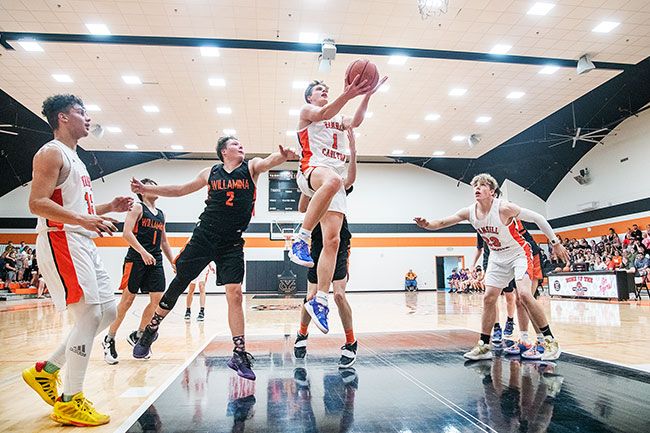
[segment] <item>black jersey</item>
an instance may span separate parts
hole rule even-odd
[[[143,203],[140,203],[142,207],[142,214],[140,218],[134,226],[133,232],[137,240],[144,248],[148,252],[156,259],[157,263],[162,265],[162,253],[161,246],[162,236],[165,225],[165,217],[163,211],[156,208],[156,215]],[[142,261],[141,255],[130,246],[126,256],[126,261]]]
[[[243,161],[241,165],[231,172],[227,172],[222,164],[218,164],[212,167],[208,181],[208,196],[205,209],[199,218],[202,225],[208,225],[210,231],[225,239],[239,238],[248,226],[253,213],[256,196],[256,187],[249,170],[248,161]]]

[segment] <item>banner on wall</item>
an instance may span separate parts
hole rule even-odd
[[[550,296],[556,296],[581,297],[590,298],[618,298],[618,294],[615,273],[608,273],[597,275],[592,274],[580,275],[549,275],[548,280],[549,278]]]

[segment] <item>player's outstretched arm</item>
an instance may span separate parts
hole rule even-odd
[[[114,198],[111,202],[103,204],[96,205],[96,214],[101,215],[112,212],[127,212],[132,209],[134,202],[132,197],[123,196],[119,196]]]
[[[357,168],[357,154],[355,136],[354,130],[350,127],[347,132],[350,154],[350,159],[347,176],[344,181],[344,188],[347,190],[353,185],[356,180]]]
[[[373,89],[366,94],[363,99],[361,103],[357,109],[353,118],[348,122],[344,121],[344,125],[346,128],[350,127],[355,128],[361,125],[365,117],[369,101],[371,96],[385,83],[388,78],[387,76],[384,76]]]
[[[66,209],[51,199],[53,193],[56,188],[56,183],[63,165],[63,158],[60,150],[53,147],[47,147],[38,151],[33,160],[33,175],[29,201],[29,208],[32,213],[41,217],[65,224],[78,225],[96,233],[101,236],[105,233],[111,234],[117,230],[113,223],[118,222],[110,218],[92,214],[83,215]]]
[[[254,180],[262,173],[267,171],[287,161],[287,160],[298,159],[298,156],[293,149],[283,147],[279,144],[278,148],[279,148],[278,152],[271,153],[270,155],[265,158],[254,158],[249,161],[249,169]]]
[[[419,217],[415,217],[414,220],[418,226],[425,229],[434,231],[455,225],[465,220],[469,220],[469,212],[467,208],[465,208],[460,210],[456,213],[450,216],[437,220],[429,221],[424,218]]]
[[[300,115],[301,120],[305,120],[311,122],[316,122],[329,119],[338,114],[346,103],[355,97],[368,92],[370,90],[367,85],[367,80],[360,81],[360,75],[357,75],[351,83],[345,86],[343,93],[330,103],[320,107],[310,104],[304,105],[301,110]]]
[[[502,205],[502,210],[505,217],[517,218],[523,221],[535,223],[547,237],[552,245],[553,251],[556,255],[566,263],[570,262],[568,253],[564,247],[559,241],[557,236],[548,222],[542,215],[529,209],[519,207],[519,206],[513,203],[507,202]]]
[[[161,244],[161,248],[166,257],[172,266],[172,267],[175,273],[176,269],[174,260],[175,258],[167,237],[166,231],[164,227],[163,228],[162,233]]]
[[[180,197],[190,194],[199,190],[207,185],[210,171],[210,168],[205,168],[191,181],[184,184],[176,185],[160,185],[144,184],[132,177],[130,186],[133,193],[140,194],[153,194],[166,197]]]

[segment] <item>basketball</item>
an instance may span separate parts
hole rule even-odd
[[[347,86],[354,80],[357,75],[360,75],[359,83],[367,79],[367,84],[373,88],[376,86],[379,80],[379,73],[375,64],[367,60],[358,59],[352,62],[348,67],[346,71],[345,82]]]

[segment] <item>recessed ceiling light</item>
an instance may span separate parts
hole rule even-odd
[[[223,129],[223,133],[226,135],[233,135],[233,137],[236,133],[236,130],[234,129]]]
[[[217,109],[217,113],[222,114],[230,114],[232,113],[232,109],[229,107],[218,107]]]
[[[506,54],[512,47],[511,45],[501,44],[496,44],[490,51],[491,54],[499,55]]]
[[[425,116],[425,120],[430,121],[434,121],[439,119],[440,117],[440,115],[436,113],[430,113]]]
[[[160,129],[159,127],[159,132],[163,134],[172,134],[173,132],[172,128],[166,127],[161,127]]]
[[[293,89],[306,89],[309,84],[309,82],[305,81],[301,81],[297,80],[299,81],[293,81],[292,86]]]
[[[121,128],[114,126],[108,126],[105,128],[108,132],[113,133],[120,133],[122,132]]]
[[[87,104],[89,105],[84,105],[85,110],[91,112],[96,112],[101,111],[101,109],[98,105],[92,104]]]
[[[63,83],[71,83],[73,82],[72,78],[68,75],[64,74],[52,74],[52,78],[53,78],[57,81]]]
[[[476,120],[477,123],[488,123],[491,119],[491,117],[487,116],[479,116]]]
[[[550,66],[550,65],[542,68],[539,72],[539,74],[544,74],[548,75],[553,74],[559,70],[560,68],[557,66]]]
[[[397,65],[403,65],[407,62],[408,56],[400,55],[393,55],[389,57],[388,64]]]
[[[41,52],[45,51],[43,49],[37,42],[28,40],[20,40],[18,42],[25,51],[34,52]]]
[[[605,21],[602,22],[592,29],[593,32],[603,33],[607,33],[611,31],[615,28],[619,26],[620,24],[619,22]]]
[[[366,111],[365,116],[364,114],[364,118],[372,118],[374,114],[374,113],[370,111]]]
[[[404,150],[403,150],[397,149],[399,150],[394,150],[392,151],[392,155],[402,155],[404,152]]]
[[[435,151],[434,153],[433,151],[433,156],[443,156],[445,153],[445,151]]]
[[[391,87],[387,84],[383,84],[379,87],[378,91],[383,92],[387,92],[390,88]]]
[[[211,78],[208,80],[210,86],[224,87],[226,84],[225,80],[222,78]]]
[[[138,146],[134,144],[126,144],[123,146],[127,149],[132,150],[138,149]]]
[[[181,145],[172,145],[170,146],[172,150],[182,150],[185,148]]]
[[[461,88],[454,88],[449,91],[449,96],[460,96],[464,95],[467,91],[467,89]]]
[[[406,139],[411,140],[416,140],[420,138],[420,134],[415,133],[411,133],[406,136]]]
[[[322,41],[317,33],[309,32],[301,32],[299,35],[299,42],[304,43],[318,43]]]
[[[145,112],[151,113],[155,113],[159,112],[159,108],[157,106],[153,105],[145,105],[142,107]]]
[[[528,10],[527,14],[530,15],[536,15],[541,16],[545,15],[551,10],[555,7],[555,4],[542,2],[537,2]]]
[[[525,92],[519,91],[511,91],[507,96],[508,99],[518,99],[524,96],[525,94]]]
[[[292,116],[298,116],[300,114],[300,110],[298,109],[290,109],[289,111],[289,115]]]
[[[127,84],[143,84],[138,76],[127,75],[123,75],[122,77],[123,81]]]
[[[286,133],[287,136],[294,136],[296,133],[296,131],[294,130],[287,130]]]
[[[466,137],[462,135],[457,135],[452,137],[452,141],[458,142],[463,141],[467,138]]]
[[[217,57],[220,55],[219,51],[220,50],[216,47],[205,46],[200,48],[201,55],[205,57]]]
[[[104,24],[86,24],[87,29],[93,34],[96,35],[110,35],[111,33],[107,26]]]

